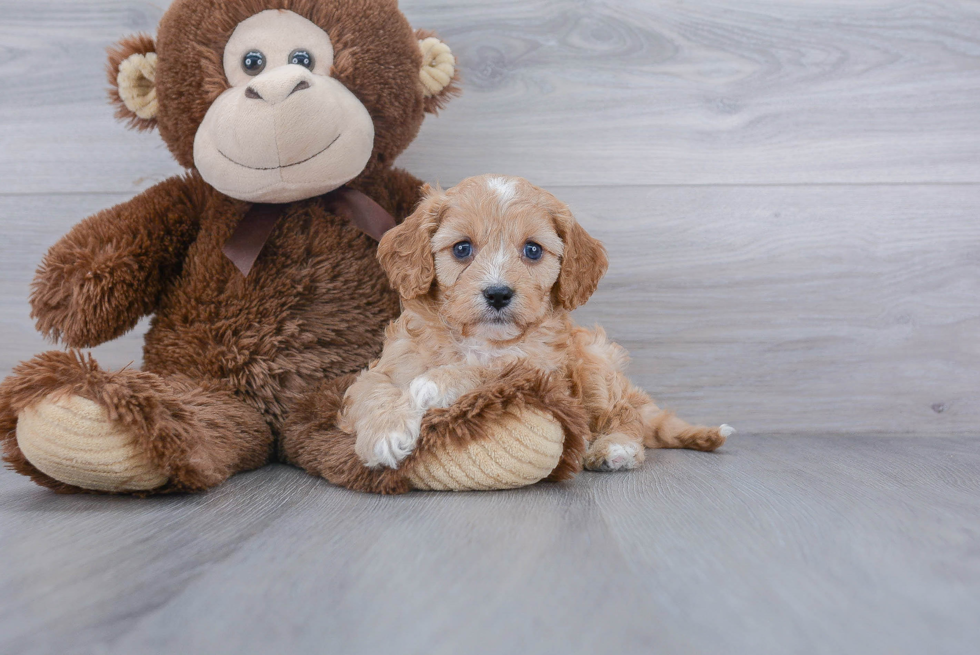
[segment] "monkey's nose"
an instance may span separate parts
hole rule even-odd
[[[279,104],[295,93],[311,88],[311,82],[302,75],[298,76],[286,69],[293,67],[283,67],[282,72],[272,71],[253,81],[245,90],[245,96],[250,99],[262,100],[272,105]]]
[[[507,286],[495,286],[483,290],[483,295],[489,305],[495,309],[499,310],[509,305],[514,295],[514,290]]]

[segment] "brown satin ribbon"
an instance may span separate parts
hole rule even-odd
[[[286,205],[264,204],[254,204],[241,220],[233,233],[223,246],[223,252],[242,273],[247,277],[272,233]],[[364,233],[379,241],[387,231],[396,226],[396,221],[383,207],[366,195],[348,187],[342,187],[322,197],[326,209],[348,220]]]

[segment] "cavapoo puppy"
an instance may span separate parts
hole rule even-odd
[[[575,325],[568,313],[591,297],[608,265],[604,247],[579,226],[565,204],[519,177],[483,176],[468,179],[446,192],[427,190],[427,196],[410,218],[384,236],[379,248],[379,260],[403,300],[403,315],[388,327],[383,354],[348,390],[339,417],[340,427],[356,436],[356,453],[369,467],[395,467],[414,450],[424,413],[430,408],[446,408],[517,361],[568,377],[574,394],[580,397],[589,415],[592,434],[584,465],[593,470],[633,469],[644,460],[644,447],[689,448],[708,451],[718,448],[734,430],[726,425],[714,428],[694,426],[658,408],[647,394],[630,383],[624,373],[629,358],[624,349],[608,340],[602,329],[589,330]]]

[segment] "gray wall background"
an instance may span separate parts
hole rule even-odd
[[[465,94],[428,124],[398,164],[427,180],[449,185],[469,175],[492,172],[522,175],[558,194],[610,249],[612,270],[578,319],[601,324],[634,355],[633,376],[666,405],[695,421],[732,423],[745,434],[975,435],[980,418],[980,73],[980,2],[869,0],[602,2],[565,0],[508,2],[414,0],[400,3],[415,26],[435,29],[452,45],[462,67]],[[0,251],[0,373],[49,346],[34,332],[26,299],[31,276],[46,249],[80,219],[180,172],[156,134],[134,134],[115,122],[105,97],[104,47],[135,31],[152,31],[168,3],[133,0],[0,0]],[[143,327],[94,351],[106,367],[138,362]]]

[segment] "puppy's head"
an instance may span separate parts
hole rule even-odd
[[[604,248],[577,223],[568,208],[549,193],[519,178],[495,176],[469,178],[447,192],[426,188],[426,196],[414,214],[401,225],[387,233],[379,246],[379,259],[393,285],[406,300],[423,297],[439,304],[444,319],[467,335],[507,340],[519,336],[527,327],[547,317],[551,312],[572,310],[592,295],[608,265]]]

